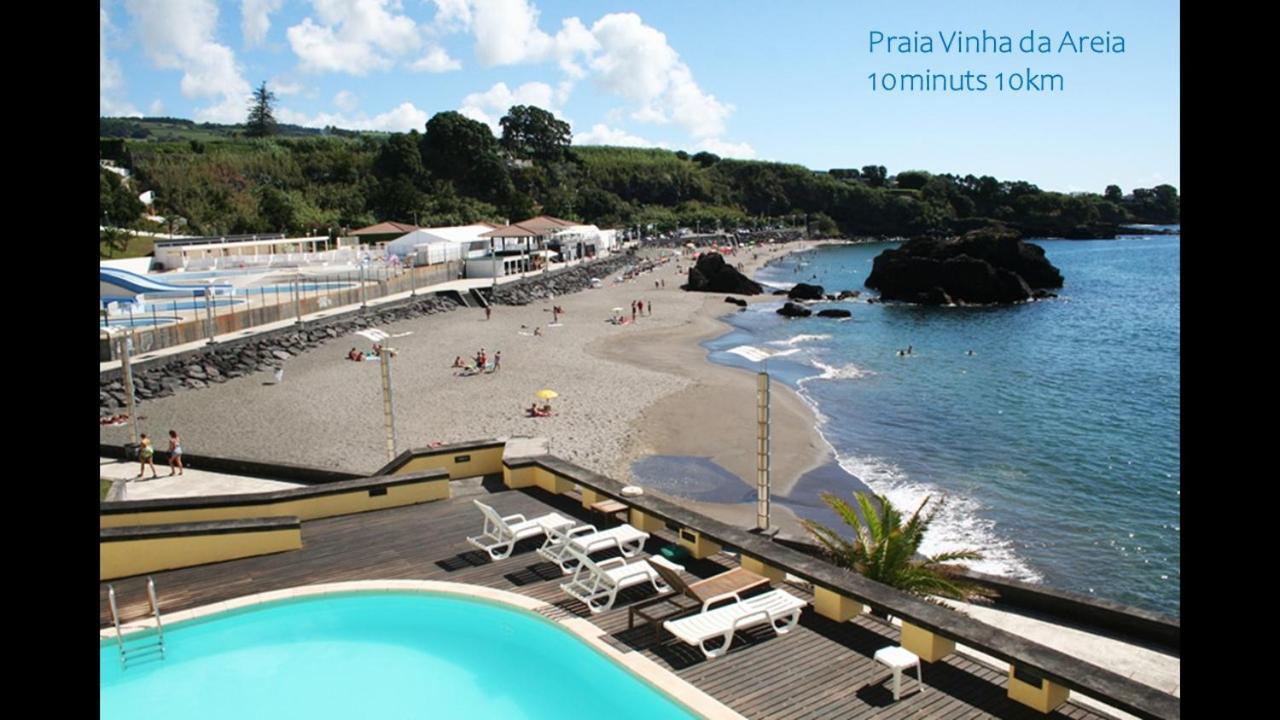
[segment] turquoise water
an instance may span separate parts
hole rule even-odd
[[[1179,236],[1150,236],[1110,241],[1036,240],[1067,280],[1057,299],[1002,308],[944,308],[865,303],[865,299],[826,304],[852,310],[851,321],[810,318],[788,321],[774,312],[782,302],[758,304],[727,318],[735,330],[706,344],[714,361],[758,371],[762,366],[728,350],[746,345],[778,353],[766,361],[774,378],[794,386],[820,413],[823,432],[847,473],[910,512],[927,496],[948,500],[923,551],[972,547],[988,554],[974,569],[1004,574],[1176,615],[1180,607],[1180,413]],[[875,256],[891,245],[830,246],[777,261],[759,272],[756,279],[785,286],[798,281],[822,284],[829,293],[861,289]],[[846,492],[850,485],[828,475],[818,483]],[[796,491],[812,498],[821,487],[798,487]],[[800,513],[827,521],[819,509]],[[910,357],[896,354],[911,345]]]
[[[166,632],[166,659],[141,660],[122,671],[115,645],[103,645],[100,654],[101,717],[144,715],[161,718],[200,720],[307,718],[311,720],[362,718],[452,718],[555,719],[583,716],[606,718],[694,718],[689,712],[552,623],[527,612],[454,597],[416,593],[363,593],[295,600],[217,616],[209,620],[176,626]]]

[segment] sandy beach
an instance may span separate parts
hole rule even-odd
[[[699,342],[729,329],[718,318],[737,309],[723,295],[680,291],[691,261],[673,259],[653,271],[617,284],[618,273],[603,280],[605,286],[522,307],[496,306],[489,321],[481,309],[464,309],[384,326],[397,353],[392,368],[398,449],[503,436],[548,437],[552,454],[619,479],[630,479],[630,463],[649,454],[707,456],[754,488],[756,379],[752,372],[710,364]],[[368,352],[371,342],[353,334],[285,361],[284,381],[276,385],[268,371],[140,404],[141,430],[162,439],[170,428],[180,431],[187,452],[297,463],[369,474],[386,462],[379,363],[345,360],[351,346]],[[815,428],[815,414],[790,388],[772,383],[772,482],[776,492],[785,493],[802,474],[830,459],[830,450]],[[501,350],[501,370],[465,378],[451,367],[456,357],[472,358],[481,347],[491,358]],[[754,525],[754,505],[686,503],[715,517],[742,525]],[[817,244],[796,242],[772,248],[753,261],[751,250],[727,258],[748,273],[769,260]],[[553,417],[531,418],[525,412],[543,387],[558,391]],[[653,304],[653,311],[623,326],[607,323],[612,308],[621,307],[628,319],[633,299]],[[790,534],[800,532],[793,514],[776,505],[774,523]],[[106,427],[100,433],[103,442],[127,443],[127,427]],[[558,325],[552,325],[552,304],[565,310]],[[645,257],[672,251],[646,250]]]

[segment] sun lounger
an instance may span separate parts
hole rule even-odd
[[[572,572],[577,563],[572,554],[574,550],[585,555],[615,547],[626,557],[633,557],[641,551],[650,535],[626,524],[617,527],[604,531],[598,531],[594,525],[587,525],[571,528],[552,528],[547,533],[547,539],[538,550],[539,555],[559,565],[564,574]]]
[[[492,560],[500,560],[509,557],[518,541],[548,533],[556,529],[566,529],[574,525],[576,521],[553,512],[528,520],[523,514],[518,514],[502,517],[491,507],[475,499],[474,503],[486,517],[482,536],[466,538],[470,544],[487,552]]]
[[[565,593],[586,604],[592,614],[597,614],[611,609],[620,591],[648,581],[659,593],[671,590],[648,562],[642,559],[630,562],[620,557],[611,558],[597,563],[570,544],[568,553],[576,562],[576,569],[571,579],[559,586]]]
[[[664,621],[663,627],[686,644],[698,646],[709,660],[727,653],[736,631],[768,623],[779,636],[788,632],[797,624],[805,602],[780,589],[745,599],[733,593],[708,599],[704,604],[702,613],[680,619]],[[707,609],[713,602],[730,597],[736,602],[714,609]],[[716,648],[708,648],[707,643],[718,638],[722,639],[722,644]]]

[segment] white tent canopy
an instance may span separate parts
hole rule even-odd
[[[472,252],[482,251],[489,246],[489,240],[479,236],[493,228],[486,224],[469,225],[432,228],[421,228],[405,235],[387,244],[386,249],[387,253],[402,257],[418,254],[421,262],[432,263],[461,259],[469,256]]]

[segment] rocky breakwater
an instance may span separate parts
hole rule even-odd
[[[526,305],[534,302],[577,292],[591,287],[591,279],[600,279],[637,262],[634,255],[625,254],[612,256],[587,264],[565,269],[546,275],[541,275],[500,286],[492,296],[493,303],[504,305]]]
[[[200,389],[238,377],[269,369],[278,368],[291,357],[359,330],[455,309],[458,305],[454,300],[422,294],[413,300],[395,305],[367,309],[364,314],[350,313],[321,322],[312,322],[303,327],[290,327],[239,340],[222,343],[204,349],[177,354],[146,363],[135,363],[132,369],[135,397],[138,401],[169,396],[181,390]],[[127,405],[123,383],[118,370],[100,375],[100,415],[110,415]]]
[[[947,239],[919,238],[908,241],[898,248],[885,251],[874,259],[872,271],[865,282],[865,286],[879,291],[881,299],[933,305],[968,304],[998,304],[1022,302],[1033,298],[1054,297],[1046,289],[1063,287],[1063,275],[1046,259],[1042,247],[1024,242],[1014,231],[985,229],[972,231],[960,237]]]
[[[687,291],[725,293],[748,295],[756,295],[763,292],[764,287],[747,277],[726,262],[719,253],[705,253],[700,255],[694,267],[689,270],[688,281],[682,288]]]

